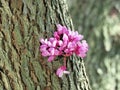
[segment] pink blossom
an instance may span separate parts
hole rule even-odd
[[[71,72],[67,71],[66,70],[66,66],[62,66],[58,68],[56,74],[58,77],[62,77],[64,73],[65,74],[69,74]]]
[[[42,39],[40,41],[42,45],[40,47],[40,51],[42,52],[42,56],[48,56],[49,57],[48,60],[50,62],[54,60],[54,58],[60,54],[60,53],[59,49],[58,51],[56,46],[57,44],[57,40],[54,38],[50,38],[49,40],[45,39],[46,40]]]
[[[72,31],[66,28],[66,27],[59,24],[57,26],[57,31],[54,32],[54,37],[52,37],[48,39],[41,39],[41,41],[40,41],[42,45],[40,47],[40,51],[41,51],[43,56],[49,56],[49,57],[48,61],[52,61],[52,59],[53,59],[57,56],[62,55],[64,56],[65,55],[69,56],[73,54],[74,53],[78,56],[82,57],[83,58],[85,57],[88,50],[88,45],[86,41],[85,40],[81,40],[83,39],[83,35],[77,33],[79,32],[75,31]]]
[[[77,42],[83,39],[83,35],[78,34],[78,32],[76,30],[75,32],[70,30],[69,31],[68,35],[70,40],[72,41],[76,41]]]
[[[57,31],[60,36],[61,34],[66,33],[67,35],[68,31],[69,30],[65,27],[67,26],[63,26],[59,24],[57,26]]]
[[[77,56],[79,56],[83,58],[86,56],[86,52],[88,51],[88,43],[87,45],[86,40],[83,40],[81,44],[81,42],[78,42],[75,52]]]
[[[59,40],[58,43],[59,46],[62,46],[63,45],[63,41],[61,40]]]
[[[80,34],[76,31],[72,31],[65,26],[63,26],[59,24],[57,26],[57,31],[54,32],[53,37],[51,37],[48,39],[41,39],[40,42],[41,46],[40,44],[40,50],[42,54],[42,56],[48,57],[48,62],[50,62],[54,60],[57,56],[61,56],[66,57],[73,55],[74,53],[78,56],[82,58],[84,58],[85,57],[87,52],[88,52],[88,45],[86,41],[87,40],[81,40],[83,39],[83,35]],[[66,66],[62,66],[59,68],[58,69],[56,73],[59,77],[63,77],[62,76],[64,73],[66,74],[69,74],[68,70],[67,72],[66,70]]]
[[[49,62],[53,61],[55,57],[56,56],[52,55],[50,57],[49,55],[48,62]]]
[[[54,32],[54,39],[55,37],[58,41],[60,38],[60,34],[59,36],[58,32]]]
[[[63,34],[63,41],[66,42],[69,40],[69,39],[67,35],[68,34]]]

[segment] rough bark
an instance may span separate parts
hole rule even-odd
[[[120,47],[119,49],[120,43],[120,15],[119,17],[120,11],[120,4],[119,6],[120,1],[118,0],[76,0],[72,1],[68,0],[70,6],[70,12],[72,16],[73,22],[75,23],[74,25],[79,31],[80,32],[84,33],[85,38],[86,38],[89,43],[90,49],[87,56],[86,60],[85,60],[91,84],[91,86],[93,89],[94,90],[120,90],[120,60]]]
[[[65,25],[69,28],[73,29],[73,27],[71,19],[68,12],[66,4],[64,0],[0,0],[0,90],[90,90],[90,89],[84,66],[83,60],[74,56],[70,57],[67,63],[68,69],[71,72],[70,75],[63,76],[63,78],[58,78],[55,73],[56,69],[61,65],[62,57],[57,58],[54,63],[48,63],[46,58],[44,58],[40,55],[39,48],[39,38],[43,38],[50,37],[55,30],[55,26],[59,23]]]

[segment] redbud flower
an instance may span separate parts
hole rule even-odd
[[[86,55],[87,50],[88,52],[88,45],[86,41],[87,40],[82,40],[82,43],[80,42],[77,43],[77,46],[75,51],[76,55],[82,57],[83,59]]]
[[[69,74],[71,72],[67,71],[66,70],[66,66],[61,66],[61,67],[57,69],[56,75],[59,77],[62,77],[64,73],[65,74]]]
[[[48,60],[49,62],[53,61],[56,56],[60,55],[60,51],[58,50],[56,46],[57,44],[57,40],[54,38],[50,38],[49,41],[47,39],[43,40],[45,39],[41,39],[40,41],[42,45],[40,47],[40,51],[42,52],[42,56],[49,56]]]

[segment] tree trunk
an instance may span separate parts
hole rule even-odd
[[[91,86],[93,89],[94,90],[120,90],[120,48],[120,14],[119,16],[120,10],[120,4],[119,6],[120,1],[118,0],[74,0],[74,2],[70,0],[68,0],[70,6],[70,12],[72,16],[75,27],[81,32],[85,34],[84,35],[88,42],[90,47],[86,60],[86,64],[91,84]]]
[[[55,73],[57,68],[61,65],[61,61],[63,58],[61,57],[56,60],[52,63],[48,63],[46,58],[43,58],[39,52],[39,39],[42,38],[50,37],[55,30],[55,26],[59,23],[65,25],[69,28],[73,29],[73,27],[71,19],[68,13],[67,7],[65,1],[63,0],[0,0],[0,79],[0,90],[90,90],[90,89],[84,66],[83,60],[79,58],[74,56],[70,57],[67,63],[68,70],[70,71],[70,75],[63,76],[63,78],[58,78]]]

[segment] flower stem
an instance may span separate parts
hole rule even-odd
[[[64,66],[66,66],[66,57],[64,57]]]

